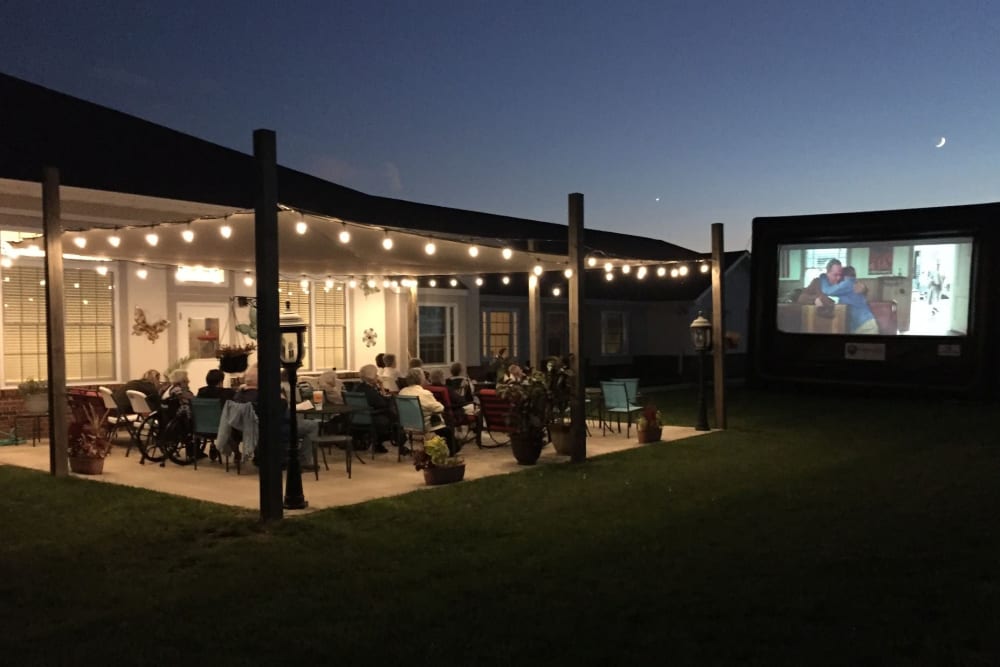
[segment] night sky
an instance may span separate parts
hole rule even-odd
[[[436,204],[565,223],[567,192],[586,194],[586,225],[659,238],[698,250],[708,250],[710,222],[724,222],[729,250],[747,248],[753,216],[1000,201],[1000,2],[848,1],[522,2],[79,2],[15,0],[0,10],[0,71],[250,153],[253,128],[276,129],[281,163],[365,192]]]

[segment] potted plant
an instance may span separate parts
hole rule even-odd
[[[112,445],[102,432],[104,412],[89,402],[71,404],[72,420],[69,425],[68,453],[71,471],[81,474],[99,474],[103,472],[104,460],[111,452]]]
[[[44,414],[48,412],[48,386],[46,380],[37,380],[30,378],[18,384],[18,391],[24,399],[24,409],[27,413],[34,414]]]
[[[639,443],[645,443],[656,442],[662,440],[662,415],[655,405],[647,404],[644,408],[637,425],[637,435]]]
[[[240,373],[244,371],[248,368],[248,355],[256,349],[255,343],[247,343],[245,344],[222,345],[217,348],[216,352],[216,356],[219,360],[219,366],[222,371],[229,373]]]
[[[530,465],[536,462],[544,446],[546,429],[551,422],[552,408],[551,396],[545,374],[535,370],[523,382],[513,383],[503,383],[497,386],[497,395],[510,403],[511,407],[507,420],[512,429],[510,441],[515,458],[521,465]]]
[[[465,466],[464,458],[457,456],[450,456],[447,444],[444,439],[439,436],[431,436],[424,441],[424,448],[414,452],[414,465],[417,470],[422,470],[426,485],[435,485],[451,483],[460,481],[464,478]]]

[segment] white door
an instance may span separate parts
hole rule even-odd
[[[233,324],[229,322],[229,308],[227,304],[182,302],[177,304],[178,340],[177,358],[189,357],[193,360],[202,359],[215,359],[216,351],[221,344],[230,342]]]

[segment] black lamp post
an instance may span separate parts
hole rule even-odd
[[[696,350],[699,354],[699,394],[698,417],[695,429],[701,431],[706,431],[710,430],[707,417],[705,365],[706,354],[712,347],[712,333],[711,322],[699,311],[698,317],[691,323],[690,328],[693,343]]]
[[[297,380],[297,369],[301,364],[304,353],[304,336],[307,326],[300,316],[290,310],[290,302],[286,302],[286,310],[280,314],[279,321],[281,335],[280,346],[280,360],[287,373],[290,389],[290,394],[287,398],[289,402],[289,444],[284,507],[288,509],[305,509],[308,505],[303,492],[299,451],[295,399]]]

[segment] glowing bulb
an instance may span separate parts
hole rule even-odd
[[[89,300],[85,299],[82,301],[83,305],[89,305]]]
[[[393,241],[388,235],[382,240],[382,245],[385,250],[391,250],[393,246]]]
[[[670,276],[673,278],[677,278],[679,274],[679,270],[675,267],[670,270]]]
[[[472,257],[474,258],[478,256],[479,252],[479,251],[478,247],[473,245],[468,248],[468,254]]]
[[[640,266],[637,270],[637,278],[641,280],[642,279],[646,276],[647,272],[647,268],[644,266]]]
[[[354,289],[357,285],[357,281],[353,278],[351,278],[348,283],[349,288]]]
[[[630,265],[626,264],[622,266],[621,270],[623,274],[629,274],[631,270],[631,269]]]
[[[604,269],[606,273],[612,271],[613,269],[613,264],[607,261],[604,265]]]
[[[382,284],[384,289],[385,288],[389,288],[391,284],[391,282],[388,278],[384,278]]]
[[[339,241],[344,244],[349,243],[351,238],[350,232],[345,228],[339,234]]]
[[[707,273],[709,270],[709,265],[706,263],[702,263],[700,267],[700,272],[703,273]]]
[[[475,284],[478,286],[482,286],[483,284],[483,280],[481,277],[477,277],[475,280]]]
[[[533,267],[533,271],[536,276],[541,276],[543,272],[543,267],[540,265],[536,265]]]
[[[555,286],[552,290],[552,295],[556,297],[560,296],[561,292],[560,288]]]
[[[609,272],[605,274],[605,278],[608,282],[612,281],[614,277],[613,273]]]
[[[158,243],[158,236],[156,233],[152,232],[145,235],[145,239],[147,243],[151,246],[156,246]]]
[[[102,265],[97,267],[96,266],[96,271],[99,275],[104,276],[106,276],[108,272],[108,267]]]
[[[144,268],[139,268],[136,272],[137,277],[143,280],[147,279],[148,273],[147,269],[143,267]]]
[[[334,281],[332,277],[328,277],[325,281],[325,287],[327,290],[332,289],[334,285]]]
[[[430,279],[428,282],[429,286],[433,288],[434,287],[436,287],[437,283],[435,279]]]
[[[79,289],[79,287],[80,287],[78,282],[75,282],[73,285],[74,289]]]
[[[503,276],[501,280],[504,285],[508,285],[510,283],[510,279],[509,276]]]
[[[232,236],[232,230],[231,226],[227,225],[223,225],[220,229],[220,233],[223,238],[228,239]]]
[[[682,265],[678,268],[680,276],[685,276],[688,274],[689,270],[687,265]]]
[[[40,280],[39,283],[41,286],[45,286],[46,285],[46,281],[43,279],[44,280]]]
[[[568,279],[572,278],[573,274],[573,270],[572,268],[568,268],[564,270],[564,276]]]
[[[428,242],[424,248],[426,254],[430,255],[434,255],[436,251],[436,245],[432,242]]]
[[[587,259],[587,263],[589,267],[595,267],[597,263],[597,259],[594,257],[590,257]]]
[[[373,278],[369,278],[366,283],[368,288],[373,290],[376,286],[376,282]]]
[[[457,287],[458,283],[457,279],[453,278],[451,279],[450,279],[449,283],[451,287]]]
[[[298,234],[303,235],[308,231],[308,224],[304,221],[300,221],[296,223],[295,229]]]
[[[189,243],[193,242],[195,236],[193,230],[189,229],[182,230],[181,236],[185,242]]]
[[[399,281],[398,281],[394,279],[390,281],[390,287],[396,290],[399,286]]]
[[[308,290],[310,285],[310,281],[306,278],[302,278],[300,281],[300,286],[303,290],[304,291]]]
[[[86,239],[81,236],[73,238],[73,242],[77,247],[82,249],[86,247],[87,243]]]
[[[254,283],[254,280],[252,276],[248,273],[244,277],[243,281],[244,285],[248,287],[252,287]]]
[[[513,252],[510,248],[506,247],[502,249],[502,255],[505,260],[508,260],[512,258]]]
[[[121,238],[116,235],[112,235],[108,237],[108,241],[111,246],[115,248],[119,247],[121,243]]]
[[[656,272],[658,277],[662,277],[666,275],[666,268],[662,266],[661,266],[657,268],[657,272]]]
[[[13,264],[13,260],[9,257],[5,256],[0,259],[0,267],[7,268],[11,268]]]

